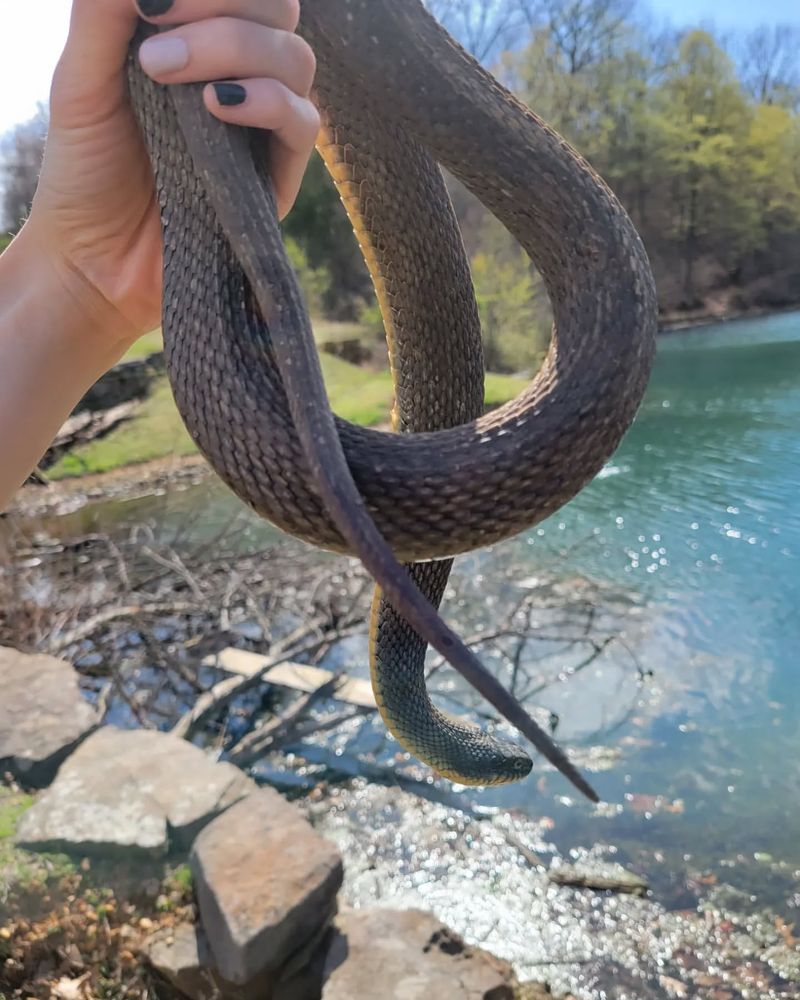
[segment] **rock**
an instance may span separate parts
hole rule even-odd
[[[266,788],[254,792],[208,826],[196,840],[191,856],[201,920],[209,940],[217,968],[226,979],[239,984],[247,983],[263,972],[278,970],[331,920],[336,896],[343,879],[342,859],[335,847],[320,837],[296,809],[275,792]]]
[[[548,872],[548,877],[551,882],[557,885],[623,893],[641,896],[647,895],[649,887],[645,880],[617,864],[601,863],[591,863],[586,865],[562,865]]]
[[[514,1000],[517,983],[511,966],[479,949],[470,947],[432,915],[418,910],[397,911],[385,909],[348,912],[336,920],[336,932],[329,951],[324,972],[323,1000],[427,1000],[431,997],[441,1000]]]
[[[329,943],[333,932],[331,927],[326,927],[320,939],[316,944],[316,950],[309,955],[307,962],[288,978],[282,978],[276,986],[271,1000],[318,1000],[321,996],[325,962],[327,957]]]
[[[6,647],[0,648],[0,773],[10,772],[14,778],[29,787],[46,787],[53,779],[61,763],[80,742],[98,726],[100,720],[96,711],[81,695],[77,675],[70,664],[62,660],[43,655],[28,656]]]
[[[108,727],[96,732],[63,764],[53,785],[23,817],[17,832],[17,842],[28,848],[107,856],[125,849],[160,856],[172,847],[188,847],[201,828],[242,798],[255,786],[234,766],[212,762],[201,750],[174,736],[150,731],[123,731]]]
[[[553,995],[548,985],[540,982],[528,982],[518,986],[514,995],[516,1000],[576,1000],[571,995],[558,998]]]
[[[121,363],[112,368],[95,383],[81,400],[75,408],[74,413],[105,410],[134,399],[138,400],[147,396],[157,375],[164,371],[164,358],[162,352],[156,352],[145,358]]]
[[[272,997],[273,981],[271,975],[259,977],[244,986],[239,986],[223,979],[213,967],[213,959],[203,930],[192,925],[183,924],[159,931],[144,944],[143,953],[153,968],[174,987],[192,1000],[262,1000],[266,997]]]
[[[142,954],[153,968],[169,983],[191,1000],[266,1000],[307,1000],[320,997],[323,970],[327,949],[325,945],[331,929],[326,928],[320,938],[314,940],[312,948],[303,957],[296,972],[263,973],[248,984],[238,985],[223,979],[213,966],[213,958],[203,929],[190,924],[183,924],[157,931],[142,947]]]
[[[211,960],[207,942],[201,930],[192,925],[183,924],[156,932],[142,947],[142,952],[149,963],[161,976],[182,993],[194,1000],[210,999],[220,987],[209,967]]]

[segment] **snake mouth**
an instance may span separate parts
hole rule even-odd
[[[500,747],[500,752],[491,754],[484,758],[464,759],[464,771],[460,770],[457,762],[453,762],[448,766],[432,765],[438,775],[457,784],[476,787],[493,787],[515,783],[527,777],[532,770],[533,762],[527,754],[514,744]]]

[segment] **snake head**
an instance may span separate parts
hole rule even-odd
[[[433,765],[439,774],[450,780],[463,785],[484,786],[498,786],[519,781],[527,777],[532,768],[532,760],[523,749],[510,741],[499,739],[471,726],[461,725],[460,744],[458,756],[451,756],[447,767],[433,761]],[[468,751],[465,745],[468,741]]]

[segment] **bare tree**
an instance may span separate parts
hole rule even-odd
[[[789,25],[763,25],[745,37],[742,46],[741,57],[742,77],[747,89],[758,102],[770,104],[784,104],[796,109],[800,103],[800,29]]]
[[[568,71],[572,75],[578,74],[587,67],[610,56],[616,43],[629,23],[635,6],[635,0],[541,0],[541,16],[554,44],[563,55]]]
[[[0,143],[2,182],[2,226],[7,231],[12,232],[17,230],[28,214],[36,189],[42,161],[48,124],[48,115],[45,107],[41,106],[35,117],[13,129]]]
[[[426,0],[428,8],[467,50],[482,62],[492,61],[506,48],[513,47],[519,36],[520,30],[533,29],[542,0]]]

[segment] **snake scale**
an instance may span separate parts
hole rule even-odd
[[[375,285],[386,328],[396,392],[392,435],[347,424],[330,412],[306,308],[284,251],[259,133],[224,126],[203,109],[199,86],[158,87],[140,71],[133,47],[128,69],[131,94],[153,165],[162,215],[164,255],[164,338],[168,374],[180,412],[193,439],[226,484],[258,514],[309,544],[357,555],[378,583],[370,625],[371,673],[381,716],[402,745],[446,776],[463,783],[490,784],[520,779],[532,764],[523,750],[441,712],[431,704],[423,682],[425,649],[431,644],[571,781],[593,800],[597,796],[561,750],[437,615],[454,556],[513,536],[556,511],[600,471],[633,420],[648,382],[655,344],[656,302],[651,268],[635,228],[610,190],[566,142],[498,84],[429,16],[420,0],[303,0],[301,30],[319,58],[315,95],[324,122],[318,146],[347,208]],[[480,327],[466,255],[439,165],[460,179],[521,243],[543,275],[556,319],[550,352],[537,377],[516,400],[484,416]]]

